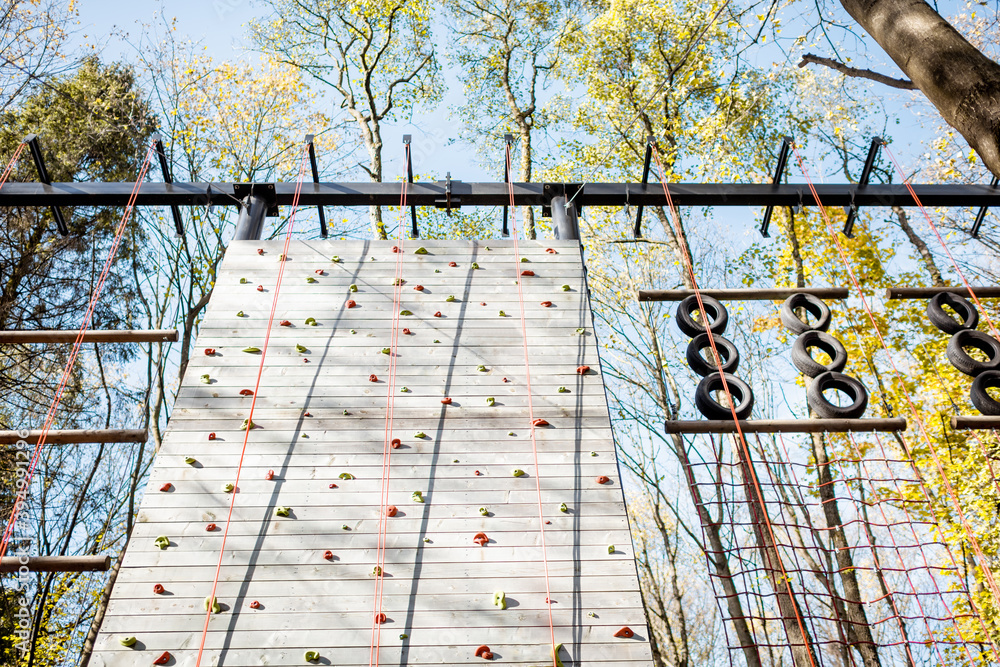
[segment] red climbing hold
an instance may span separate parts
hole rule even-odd
[[[481,657],[487,660],[491,660],[494,656],[487,645],[481,645],[476,649],[475,654],[476,657]]]
[[[240,395],[243,396],[252,396],[254,392],[248,389],[244,389],[240,391]]]
[[[557,254],[557,252],[555,249],[551,248],[547,248],[546,251],[548,253],[553,254]]]
[[[452,261],[448,263],[449,267],[457,267],[457,263],[453,261]]]
[[[545,419],[537,418],[532,421],[532,425],[536,427],[547,426],[551,425]]]
[[[171,491],[172,487],[172,484],[168,482],[168,483],[163,484],[160,488],[160,492],[167,492]]]
[[[489,539],[485,533],[479,531],[474,537],[473,542],[481,546],[485,546],[488,543]]]
[[[338,488],[338,485],[334,483],[330,483],[329,486],[330,489],[333,489]]]
[[[328,560],[333,560],[334,556],[331,550],[326,550],[323,555],[324,559]]]
[[[411,333],[410,329],[406,328],[403,329],[403,334],[406,335],[411,335]]]
[[[258,255],[263,255],[264,253],[264,249],[260,248],[258,248],[257,251]]]
[[[386,515],[389,517],[393,517],[397,515],[398,510],[395,506],[391,505],[386,508]]]
[[[505,376],[502,380],[503,383],[508,383],[509,381]]]
[[[274,471],[269,469],[265,476],[265,480],[269,480],[267,481],[273,480],[274,476]]]
[[[602,484],[607,484],[610,480],[608,476],[602,475],[597,477],[597,483]]]
[[[259,601],[255,600],[249,603],[249,607],[252,609],[257,609],[261,606],[260,605]]]
[[[581,365],[583,366],[579,366],[576,370],[577,374],[584,375],[590,370],[590,367],[585,365]]]
[[[480,306],[485,306],[488,304],[485,302],[481,302]]]
[[[476,470],[474,474],[477,476],[481,476],[483,474],[478,470]]]
[[[154,594],[161,594],[165,592],[165,588],[160,584],[156,583],[158,584],[154,584],[153,589]]]
[[[256,287],[256,291],[261,292],[265,291],[264,290],[263,285],[259,285]]]
[[[399,249],[398,246],[393,246],[392,248],[392,252],[395,253],[399,253]]]
[[[384,613],[380,612],[375,615],[375,616],[374,620],[376,624],[384,624],[386,621],[386,617]]]
[[[213,348],[206,348],[203,353],[207,356],[213,356],[216,354],[216,350]]]
[[[536,274],[531,270],[523,270],[520,275],[523,276],[533,276]]]
[[[216,435],[214,432],[208,434],[208,440],[210,441],[215,440],[217,436]]]
[[[349,309],[356,307],[357,303],[353,300],[348,300],[346,306]]]
[[[316,269],[314,272],[318,275],[324,275],[324,270],[322,269]]]
[[[435,312],[434,317],[438,317],[438,318],[442,317],[442,313],[440,311],[436,311],[438,312]]]
[[[163,665],[167,664],[170,660],[172,656],[168,651],[166,651],[153,661],[153,665]]]
[[[287,320],[282,320],[279,324],[279,326],[289,327],[293,325],[291,322]]]
[[[624,626],[615,633],[614,632],[614,637],[628,638],[632,638],[634,636],[634,632],[627,626]]]
[[[424,287],[423,286],[418,284],[419,285],[414,286],[414,288],[413,289],[417,291],[423,291],[424,289]]]
[[[217,527],[215,523],[211,523],[206,526],[206,530],[207,532],[211,532],[215,531]]]
[[[369,382],[378,382],[378,378],[375,374],[371,374],[369,377]]]
[[[392,440],[390,444],[393,449],[398,449],[401,445],[401,440],[398,438]]]
[[[552,302],[550,301],[542,301],[540,305],[547,308],[552,306]]]
[[[452,399],[449,397],[447,397],[441,400],[442,405],[443,404],[447,405],[452,403]]]
[[[312,417],[311,413],[307,412],[306,411],[303,415],[303,417]]]

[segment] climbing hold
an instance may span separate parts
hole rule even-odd
[[[425,288],[421,285],[419,284],[415,286],[414,287],[413,289],[417,291],[423,291],[424,289]]]
[[[207,356],[213,356],[216,354],[216,350],[212,348],[206,348],[203,353]]]
[[[386,355],[390,355],[391,353],[391,348],[387,347],[381,349],[381,353]]]
[[[225,483],[222,488],[225,493],[230,493],[235,490],[235,485],[232,483]]]
[[[400,640],[404,640],[408,638],[408,634],[404,633],[403,633],[399,635]]]
[[[479,365],[476,369],[480,372],[487,372],[487,367],[486,369],[485,365]]]
[[[508,383],[509,381],[505,376],[502,380],[503,383]]]
[[[566,503],[561,503],[559,507],[559,511],[565,513],[569,512],[569,509]]]
[[[558,392],[561,393],[568,393],[569,391],[565,386],[561,386],[558,388]]]
[[[261,606],[260,605],[259,601],[255,600],[249,603],[249,607],[252,609],[257,609]]]
[[[322,269],[317,269],[313,271],[318,275],[324,275],[324,270]]]
[[[269,469],[265,475],[265,480],[269,481],[273,480],[274,476],[274,471]]]
[[[356,307],[357,303],[353,300],[348,300],[346,303],[346,307],[349,309]]]
[[[169,492],[173,488],[172,484],[168,482],[168,483],[163,484],[160,488],[161,493],[162,492]]]
[[[311,413],[308,412],[304,412],[306,413],[303,413],[303,417],[312,417]]]
[[[488,397],[487,396],[486,401],[487,406],[491,407],[495,405],[495,398],[493,397]]]
[[[245,277],[241,277],[239,282],[241,283],[239,284],[247,284],[248,281],[247,280]]]
[[[314,651],[306,651],[304,654],[304,659],[308,662],[314,662],[318,660],[320,656],[318,652]]]
[[[610,554],[614,554],[616,551],[616,549],[614,545],[609,545],[607,549],[609,555]]]
[[[393,283],[394,286],[401,286],[405,284],[407,282],[402,278],[396,278]]]
[[[216,434],[214,432],[208,434],[208,439],[209,441],[216,440],[217,438]]]
[[[323,552],[323,558],[329,561],[333,560],[334,556],[332,552],[333,551],[327,550]]]
[[[341,259],[336,255],[335,255],[331,257],[331,262],[336,263],[340,263],[341,261]]]
[[[580,375],[585,375],[590,369],[590,367],[585,365],[581,365],[583,366],[580,366],[576,369],[576,373]]]
[[[413,313],[409,310],[404,309],[400,311],[400,315],[403,316],[411,316]]]
[[[424,537],[423,540],[424,543],[429,543],[431,542],[430,538],[426,537]]]
[[[371,374],[369,377],[369,382],[378,382],[378,378],[375,374]]]
[[[162,550],[168,548],[169,544],[169,539],[165,536],[158,536],[153,543]]]
[[[121,645],[126,647],[130,647],[134,646],[137,642],[137,638],[133,636],[119,637],[119,641]]]
[[[350,529],[351,528],[347,525],[345,524],[343,525],[342,526],[342,530],[349,531]]]
[[[473,262],[471,265],[471,268],[475,270],[481,269],[477,262]]]
[[[452,261],[448,263],[449,268],[450,267],[457,267],[457,263],[453,261]]]
[[[481,476],[483,474],[478,470],[477,470],[473,473],[477,476]]]
[[[524,257],[521,257],[520,260],[520,262],[525,263],[529,261],[528,258]]]
[[[419,491],[414,491],[411,495],[411,499],[415,502],[420,503],[424,503],[425,501],[421,491],[417,490]]]
[[[306,282],[311,284],[314,283],[318,282],[317,279],[311,276],[307,276],[306,278]]]
[[[249,419],[244,419],[241,425],[240,430],[251,430],[257,426]]]
[[[421,246],[414,251],[414,254],[423,255],[429,254],[428,253],[428,252],[425,248]]]
[[[610,480],[608,476],[602,475],[597,477],[596,481],[600,484],[605,484],[609,483]]]
[[[535,275],[535,273],[531,270],[523,270],[520,275],[530,277]]]
[[[401,393],[408,393],[410,390],[406,387],[405,386],[400,389]]]
[[[450,405],[452,403],[452,399],[449,397],[445,397],[445,398],[441,400],[441,403],[446,405]]]
[[[206,531],[208,532],[212,532],[216,530],[218,526],[214,523],[208,523],[206,527]]]
[[[384,624],[386,621],[386,617],[384,613],[380,612],[375,614],[374,620],[375,624]]]
[[[260,248],[258,248],[257,251],[258,255],[263,255],[264,253],[264,249]]]
[[[570,291],[570,289],[571,289],[569,285],[562,285],[562,288],[561,286],[562,291]]]
[[[489,512],[488,508],[484,507],[480,507],[479,509],[479,513],[483,516],[489,516]]]
[[[287,507],[280,506],[275,509],[276,516],[289,517],[291,509]]]
[[[372,574],[372,576],[374,576],[378,577],[383,575],[383,569],[379,566],[376,565],[373,569]]]
[[[253,346],[249,346],[241,350],[247,353],[258,353],[261,351],[260,348]]]
[[[532,420],[532,425],[536,427],[547,426],[551,425],[545,419],[539,418],[535,418],[537,419]]]
[[[354,292],[358,292],[358,288],[356,284],[351,284],[349,287],[349,291],[353,293]]]
[[[557,254],[557,252],[555,249],[551,248],[547,248],[546,251],[547,253],[552,254]]]
[[[480,304],[481,306],[485,306],[488,304],[485,302],[481,302]]]
[[[398,449],[401,445],[401,440],[398,438],[396,438],[391,440],[390,446],[394,449]]]
[[[248,389],[244,389],[239,392],[241,396],[253,396],[254,392]]]
[[[339,476],[340,479],[345,480],[354,480],[355,476],[348,472],[342,472]]]
[[[161,594],[165,592],[165,587],[160,584],[156,583],[158,584],[154,584],[153,589],[154,594]]]
[[[542,306],[547,308],[552,306],[552,302],[550,301],[543,301],[539,304]]]
[[[436,343],[440,343],[440,340],[436,339],[432,342]]]
[[[395,517],[398,512],[397,506],[391,505],[386,508],[386,516],[391,517]]]
[[[434,313],[434,317],[440,318],[441,316],[442,318],[442,313],[439,311],[438,311]]]
[[[307,347],[300,344],[296,344],[295,347],[296,351],[300,353],[305,353],[309,350],[308,349]]]
[[[624,626],[620,629],[614,633],[614,637],[628,638],[632,638],[634,636],[634,632],[627,626]]]
[[[473,541],[480,546],[484,546],[488,543],[489,539],[484,532],[479,532],[474,536]]]
[[[504,591],[500,590],[494,592],[493,597],[493,604],[505,610],[507,607]]]
[[[350,331],[351,334],[356,334],[357,332],[356,330],[352,329]]]
[[[421,431],[419,431],[414,434],[415,439],[416,438],[422,439],[427,437],[425,433]]]
[[[345,409],[342,414],[345,416],[348,416],[350,414],[348,410]]]
[[[211,379],[209,374],[204,374],[200,376],[200,381],[205,384],[211,384]]]
[[[403,334],[406,335],[412,335],[410,329],[406,328],[403,329]]]
[[[512,431],[510,432],[508,432],[508,436],[513,436],[516,434]]]
[[[395,253],[399,253],[400,251],[397,245],[392,247],[392,252]]]
[[[599,456],[598,455],[596,451],[592,451],[591,454],[592,458],[593,457]]]
[[[455,302],[456,300],[457,299],[453,296],[455,295],[450,295],[444,300],[447,302]]]
[[[492,249],[488,246],[486,246],[485,249],[486,251],[490,251]]]
[[[153,665],[166,665],[170,660],[172,656],[168,651],[164,651],[160,656],[153,661]]]
[[[563,648],[563,644],[559,643],[554,646],[552,653],[555,665],[553,667],[564,667],[564,664],[561,659],[559,655],[560,650]]]
[[[476,657],[481,657],[487,660],[491,660],[494,656],[487,645],[481,645],[476,649],[475,654]]]
[[[308,317],[304,322],[305,325],[313,326],[317,326],[317,322],[315,318],[313,317]]]
[[[292,326],[292,323],[288,320],[284,320],[280,321],[279,326],[283,326],[288,327]]]
[[[239,310],[236,316],[241,318],[246,317],[246,316],[244,312],[245,311]]]
[[[507,316],[504,310],[500,310],[498,314],[500,318],[501,317],[505,317]]]
[[[205,598],[203,604],[203,608],[207,611],[211,608],[212,613],[219,613],[222,611],[219,603],[217,599],[213,596],[209,596]]]
[[[259,285],[256,287],[256,291],[261,292],[265,291],[263,285]]]
[[[188,456],[184,458],[184,460],[186,464],[191,465],[195,464],[197,461],[194,457]]]
[[[335,483],[330,483],[329,486],[330,489],[334,489],[338,488],[338,485]]]
[[[525,471],[524,471],[520,469],[515,469],[512,473],[514,477],[521,477],[526,475]],[[512,431],[509,435],[513,435]]]

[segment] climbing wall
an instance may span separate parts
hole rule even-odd
[[[233,242],[226,255],[138,515],[96,646],[92,665],[193,664],[204,640],[203,665],[365,665],[552,664],[553,636],[563,665],[649,665],[651,658],[581,260],[576,242],[521,242],[518,257],[511,241],[408,241],[399,255],[391,242],[294,242],[289,249],[239,484],[233,491],[249,412],[263,345],[283,246],[278,242]],[[383,623],[375,624],[382,483],[397,513],[384,519]],[[202,633],[233,493],[236,497],[217,588],[218,608]],[[399,311],[395,390],[389,393],[390,336]],[[396,260],[402,255],[401,304],[393,306]],[[400,446],[386,448],[386,413],[392,403],[391,436]],[[532,443],[529,401],[534,418],[543,420]],[[524,342],[526,335],[532,392],[529,398]],[[516,281],[523,287],[524,329]]]

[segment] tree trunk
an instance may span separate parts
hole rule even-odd
[[[526,122],[522,121],[519,132],[521,140],[520,179],[525,183],[531,182],[532,170],[531,128]],[[536,233],[532,206],[527,206],[523,208],[523,226],[526,238],[532,240],[536,240]]]
[[[928,4],[922,0],[840,0],[843,7],[876,41],[937,109],[945,120],[958,131],[975,150],[994,175],[1000,175],[1000,66],[973,46]]]

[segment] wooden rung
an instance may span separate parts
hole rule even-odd
[[[850,293],[848,288],[749,288],[747,289],[705,289],[699,290],[701,294],[712,297],[718,300],[784,300],[796,293],[807,293],[822,299],[846,299]],[[673,290],[639,290],[638,301],[679,301],[694,294],[694,290],[686,289],[677,289]]]
[[[977,416],[952,416],[950,421],[953,429],[995,429],[1000,428],[1000,417],[976,415]]]
[[[26,565],[29,571],[36,572],[75,572],[108,571],[111,565],[111,557],[106,555],[98,555],[96,556],[50,556],[28,557],[25,564],[19,557],[3,557],[0,561],[0,573],[10,573],[17,572],[22,565]]]
[[[744,433],[789,433],[903,431],[907,428],[906,418],[874,418],[872,419],[800,419],[778,420],[741,420],[739,424]],[[670,420],[665,423],[665,432],[685,434],[710,433],[736,433],[735,421],[729,420]]]
[[[886,289],[886,299],[929,299],[942,292],[951,292],[964,297],[970,297],[969,290],[963,286],[941,286],[937,287],[913,287],[909,288],[899,287],[891,287]],[[977,297],[984,298],[1000,298],[1000,287],[992,286],[971,286]]]
[[[88,331],[84,334],[83,341],[91,343],[121,343],[130,342],[134,343],[151,342],[175,342],[179,339],[177,329],[169,330],[94,330]],[[25,330],[13,331],[0,331],[0,344],[55,343],[74,343],[80,333],[75,330]]]
[[[148,432],[144,429],[68,429],[66,430],[49,430],[46,440],[47,444],[115,443],[133,443],[146,442]],[[11,431],[0,431],[0,444],[14,444],[23,439],[30,445],[34,446],[41,435],[41,430],[30,430],[27,438],[21,437],[25,432]]]

